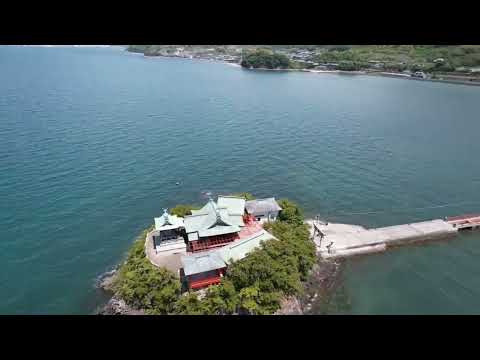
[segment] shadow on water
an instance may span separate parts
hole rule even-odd
[[[323,260],[319,260],[312,270],[310,275],[305,284],[305,293],[299,298],[304,314],[308,315],[347,314],[351,309],[351,300],[345,285],[345,261],[341,260],[333,260],[327,261]]]
[[[338,263],[338,271],[313,271],[307,284],[304,299],[304,313],[321,315],[330,314],[383,314],[387,315],[444,314],[478,314],[478,301],[480,281],[480,271],[476,263],[472,259],[478,256],[478,248],[479,232],[470,230],[460,232],[456,237],[392,247],[383,253],[353,257]]]

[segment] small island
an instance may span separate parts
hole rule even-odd
[[[298,303],[296,297],[304,292],[304,284],[317,261],[315,245],[311,239],[309,226],[305,224],[302,211],[296,204],[286,199],[277,201],[273,198],[255,199],[250,193],[219,196],[216,202],[211,198],[202,208],[186,205],[178,205],[155,220],[155,224],[143,232],[134,243],[125,260],[114,274],[103,281],[103,287],[112,292],[113,296],[101,314],[144,314],[155,315],[178,314],[230,314],[267,314],[282,313],[282,309]],[[289,312],[299,313],[298,306]]]
[[[103,279],[101,287],[114,295],[100,314],[137,314],[160,315],[174,314],[217,315],[251,315],[325,313],[329,306],[336,306],[331,297],[339,283],[342,259],[361,255],[381,253],[396,246],[453,238],[460,230],[480,228],[480,214],[471,214],[369,229],[358,225],[324,222],[318,216],[314,219],[304,219],[303,213],[298,205],[286,199],[276,201],[274,197],[258,199],[248,193],[219,195],[216,201],[211,197],[204,206],[177,205],[154,219],[154,224],[143,232],[134,243],[125,260],[118,268]]]

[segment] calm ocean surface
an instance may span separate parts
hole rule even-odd
[[[390,225],[480,211],[480,168],[477,157],[480,152],[480,87],[370,77],[296,73],[253,72],[222,64],[178,59],[148,58],[113,48],[41,48],[0,46],[0,314],[89,314],[105,300],[94,287],[95,278],[118,263],[138,233],[151,224],[164,208],[180,203],[203,203],[202,190],[217,193],[248,191],[258,196],[288,197],[300,203],[309,216],[319,213],[328,220],[372,226]],[[344,292],[348,300],[341,313],[380,314],[447,314],[480,313],[480,231],[467,233],[452,241],[399,248],[387,253],[347,261]]]

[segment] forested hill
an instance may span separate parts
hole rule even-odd
[[[286,55],[291,60],[308,61],[319,63],[332,62],[336,63],[344,61],[352,62],[359,67],[365,67],[367,63],[381,62],[386,70],[421,69],[428,72],[441,71],[447,72],[456,71],[471,71],[480,68],[480,45],[129,45],[128,51],[139,52],[152,56],[156,55],[193,57],[237,60],[239,63],[244,56],[253,50],[264,49]]]

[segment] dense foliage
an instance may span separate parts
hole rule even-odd
[[[339,70],[346,71],[358,71],[364,68],[364,64],[359,62],[349,61],[341,61],[338,65],[337,69]]]
[[[283,54],[279,54],[268,50],[260,49],[254,51],[248,52],[244,55],[241,62],[241,66],[249,68],[254,68],[277,69],[287,69],[290,65],[290,61],[287,56]]]
[[[170,214],[179,216],[180,217],[184,217],[187,215],[191,215],[191,210],[196,210],[200,209],[200,207],[192,205],[178,205],[168,211],[170,212]]]
[[[357,46],[348,46],[340,51],[338,48],[331,48],[327,51],[321,51],[314,59],[318,62],[332,62],[336,63],[345,62],[351,62],[359,65],[364,68],[373,66],[373,63],[369,64],[368,61],[377,61],[383,64],[378,67],[386,70],[397,71],[409,70],[414,71],[421,70],[431,72],[445,72],[454,71],[459,68],[464,67],[473,67],[480,66],[480,46],[476,45],[455,45],[445,46],[423,45],[359,45]]]
[[[128,254],[125,262],[121,265],[114,283],[114,289],[121,298],[128,304],[139,309],[143,309],[152,314],[166,314],[172,312],[175,301],[179,298],[181,288],[179,280],[174,274],[166,269],[158,268],[152,265],[146,257],[144,248],[146,235],[152,229],[148,229],[141,234],[134,243]]]
[[[304,220],[303,213],[299,207],[294,203],[286,199],[282,199],[277,202],[283,210],[279,213],[279,219],[280,221],[295,225],[302,225]]]
[[[245,192],[242,192],[238,193],[234,193],[229,196],[234,196],[243,198],[248,201],[250,200],[254,200],[256,198],[251,193]]]

